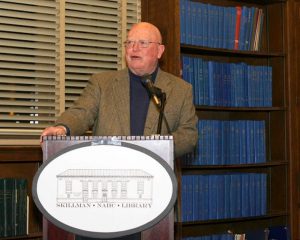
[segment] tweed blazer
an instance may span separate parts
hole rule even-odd
[[[118,71],[112,71],[94,74],[79,99],[75,102],[74,106],[65,111],[57,120],[55,124],[63,124],[69,127],[71,135],[82,135],[89,129],[93,128],[93,135],[98,136],[126,136],[130,135],[130,114],[129,77],[128,68]],[[164,113],[174,139],[175,156],[179,156],[187,152],[192,151],[197,142],[198,134],[196,126],[197,120],[193,103],[192,90],[192,86],[183,80],[159,69],[156,77],[155,86],[159,88],[166,93],[166,103]],[[150,102],[144,129],[144,135],[156,134],[159,116],[159,111],[156,105],[151,101]],[[162,135],[168,134],[165,122],[162,125]]]

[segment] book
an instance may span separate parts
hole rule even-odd
[[[240,6],[236,6],[236,20],[235,31],[234,46],[234,50],[238,50],[239,48],[239,43],[240,29],[241,21],[242,11],[242,7]]]
[[[290,240],[290,236],[289,231],[287,227],[288,226],[273,226],[268,228],[269,231],[268,240]]]
[[[0,216],[1,217],[0,224],[0,237],[12,237],[16,236],[25,235],[28,233],[28,205],[27,184],[27,180],[19,178],[1,178],[0,181]]]

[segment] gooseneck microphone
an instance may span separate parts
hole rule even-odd
[[[142,83],[146,88],[150,96],[153,100],[159,110],[159,116],[157,128],[157,134],[159,134],[160,136],[162,129],[162,123],[164,118],[166,126],[169,135],[170,134],[171,134],[170,128],[167,120],[164,114],[164,109],[166,101],[166,93],[162,92],[163,91],[159,88],[155,87],[151,79],[151,75],[144,75],[142,78]]]
[[[153,100],[155,104],[160,108],[161,102],[159,98],[160,93],[161,95],[161,90],[153,85],[153,83],[151,79],[151,75],[144,75],[142,78],[142,83],[146,88],[150,96]]]

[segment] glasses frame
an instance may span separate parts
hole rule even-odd
[[[158,44],[158,45],[162,45],[162,43],[158,42],[151,41],[145,40],[140,40],[136,41],[132,40],[128,40],[124,41],[124,44],[126,48],[133,48],[135,44],[137,44],[139,48],[148,48],[151,43]]]

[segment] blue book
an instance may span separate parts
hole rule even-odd
[[[197,34],[197,30],[198,26],[197,21],[198,16],[197,15],[197,7],[198,3],[193,1],[190,1],[191,13],[191,40],[190,44],[195,45],[197,45],[197,38],[198,38]]]
[[[190,0],[186,0],[185,3],[186,3],[185,7],[186,11],[185,31],[186,31],[186,42],[184,43],[188,44],[192,44],[192,15],[191,2]]]
[[[248,8],[247,17],[246,29],[245,34],[245,45],[244,50],[250,51],[251,37],[253,25],[254,16],[255,12],[255,7],[250,7],[252,8]]]
[[[198,64],[198,58],[193,58],[195,57],[191,58],[191,62],[193,70],[192,83],[193,81],[193,93],[194,101],[198,106],[199,102],[199,93],[198,95],[199,90],[199,86],[198,71],[199,71]]]
[[[236,218],[241,216],[241,182],[240,178],[241,178],[240,174],[233,174],[231,175],[230,190],[230,217],[232,218]]]
[[[246,217],[250,215],[250,205],[249,184],[249,174],[242,174],[241,177],[241,194],[242,198],[241,205],[242,205],[241,210],[241,215],[242,217]]]
[[[203,16],[202,9],[203,11],[202,3],[198,2],[194,2],[196,3],[196,16],[197,14],[196,21],[196,45],[198,46],[202,46],[203,42],[203,29],[202,14]]]
[[[261,228],[263,229],[254,229],[246,232],[245,235],[246,239],[249,240],[267,240],[268,238],[268,231],[269,230]]]
[[[208,199],[209,205],[209,219],[217,219],[217,201],[218,197],[217,193],[218,189],[217,183],[218,185],[217,179],[217,175],[209,175],[209,197],[208,195],[209,201]]]
[[[187,221],[193,221],[193,200],[194,184],[194,175],[188,175],[187,188],[187,217]]]
[[[239,139],[240,143],[239,152],[239,160],[240,164],[246,164],[247,162],[247,150],[246,152],[247,145],[246,128],[246,121],[242,120],[244,121],[240,121],[240,132]]]
[[[222,41],[221,48],[225,48],[224,49],[228,48],[229,43],[230,31],[230,26],[231,14],[230,9],[229,7],[225,7],[223,8],[224,14],[223,12],[223,17],[222,22],[223,20],[222,28],[221,28],[223,32],[222,33]]]
[[[267,174],[261,174],[261,215],[266,215],[267,213]]]
[[[242,7],[242,12],[240,25],[239,42],[239,50],[245,50],[245,40],[247,28],[247,22],[248,8],[245,6]]]
[[[231,216],[230,212],[231,208],[231,196],[230,192],[231,188],[231,175],[226,175],[228,174],[224,175],[224,195],[225,193],[224,200],[224,219],[232,217]]]
[[[201,15],[202,23],[202,41],[202,46],[209,46],[209,44],[208,44],[210,40],[208,35],[209,27],[209,19],[208,21],[209,15],[208,11],[209,5],[210,4],[201,4],[202,10],[202,17]]]
[[[186,1],[188,0],[180,0],[180,43],[185,44],[186,42],[186,21],[185,23],[186,19]]]
[[[247,122],[247,127],[246,131],[247,137],[247,158],[248,156],[247,163],[250,164],[251,164],[255,163],[254,154],[254,145],[255,141],[254,136],[254,121],[250,120],[248,121]]]
[[[267,68],[266,70],[268,74],[267,78],[266,87],[267,93],[266,97],[266,99],[267,97],[265,106],[268,107],[272,107],[272,67],[270,66],[265,67]]]
[[[201,197],[202,201],[201,201],[203,204],[201,216],[204,217],[199,220],[205,220],[209,219],[209,186],[209,175],[202,175],[201,179],[204,189],[204,190]]]
[[[181,221],[183,222],[187,221],[187,190],[187,175],[182,175],[181,182]]]
[[[198,74],[197,78],[198,80],[198,99],[197,104],[200,105],[204,105],[204,100],[205,82],[203,68],[203,59],[201,58],[197,58],[197,62]]]
[[[230,15],[229,32],[228,41],[227,45],[227,49],[234,49],[235,42],[235,38],[236,22],[236,14],[237,16],[236,8],[234,7],[230,7]]]
[[[288,226],[276,226],[272,227],[269,227],[269,233],[268,240],[288,240],[292,239],[290,237],[289,231],[287,227]]]
[[[214,37],[216,31],[215,28],[215,8],[216,6],[209,4],[207,4],[207,10],[208,14],[207,21],[207,36],[208,40],[207,41],[207,45],[204,46],[210,47],[214,47],[215,37],[215,35]]]
[[[214,47],[218,48],[222,48],[223,47],[224,35],[223,37],[224,30],[223,32],[224,26],[224,21],[225,7],[221,6],[218,6],[217,9],[217,19],[216,17],[217,23],[216,46]]]
[[[220,219],[224,219],[225,217],[225,176],[223,175],[218,175],[216,176],[217,182],[217,217],[215,218]]]
[[[204,81],[203,82],[203,105],[204,105],[208,106],[209,104],[210,99],[209,92],[209,66],[208,61],[203,60],[202,64],[203,74]]]
[[[200,188],[199,175],[194,175],[193,178],[193,190],[192,207],[192,220],[194,221],[199,220],[199,205],[202,203],[199,200],[200,193]]]
[[[214,83],[214,62],[212,61],[208,61],[208,87],[209,95],[208,93],[209,99],[209,106],[214,106],[214,86],[215,88]]]

